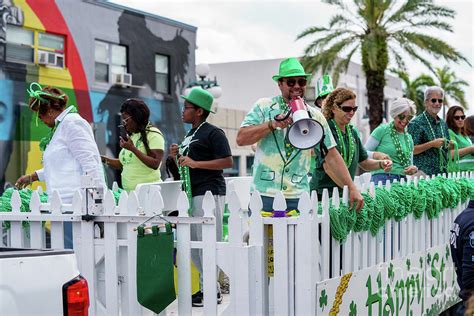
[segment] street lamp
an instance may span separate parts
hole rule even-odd
[[[214,102],[213,106],[214,108],[218,105],[216,100],[222,95],[222,89],[217,82],[216,76],[213,81],[207,77],[209,73],[210,68],[208,64],[198,64],[195,69],[197,74],[198,80],[188,83],[184,91],[184,95],[188,95],[193,87],[199,86],[204,89],[209,91],[214,97]]]

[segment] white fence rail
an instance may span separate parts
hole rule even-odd
[[[180,212],[178,217],[166,216],[154,219],[149,223],[162,223],[166,220],[176,224],[176,244],[178,260],[178,310],[181,315],[191,315],[191,289],[190,250],[196,248],[203,249],[204,315],[217,315],[216,272],[218,266],[230,279],[230,302],[223,314],[233,315],[313,315],[317,313],[317,283],[370,267],[445,243],[449,240],[449,229],[455,217],[466,205],[459,203],[455,209],[445,209],[438,218],[430,221],[425,215],[417,221],[411,213],[400,222],[388,221],[375,238],[368,232],[350,233],[345,243],[341,244],[330,237],[329,202],[336,207],[348,201],[348,191],[344,190],[341,200],[336,188],[330,201],[327,190],[322,197],[322,214],[318,214],[318,195],[305,193],[301,196],[298,207],[301,216],[284,218],[261,217],[262,202],[259,193],[249,195],[249,178],[238,178],[228,183],[229,242],[216,242],[216,222],[213,213],[215,205],[211,193],[207,193],[203,207],[205,216],[201,218],[187,217],[188,202],[185,195],[175,183],[162,183],[158,185],[146,185],[129,194],[123,191],[117,205],[111,191],[106,192],[104,200],[104,213],[90,221],[84,220],[85,206],[81,193],[76,191],[71,205],[62,204],[57,193],[50,195],[48,203],[41,203],[37,192],[33,193],[29,212],[20,212],[21,201],[18,192],[14,193],[11,202],[12,212],[0,212],[0,223],[8,221],[11,228],[2,230],[0,247],[64,248],[63,222],[72,222],[74,247],[80,271],[88,279],[91,300],[90,315],[138,315],[149,313],[138,304],[136,296],[136,233],[133,229],[149,218],[174,208]],[[203,224],[203,242],[190,241],[190,224]],[[374,184],[362,177],[356,181],[363,191],[375,192]],[[286,204],[281,193],[275,197],[274,209],[286,209]],[[267,268],[269,259],[273,259],[274,276],[269,280]],[[472,177],[472,174],[459,173],[448,177]],[[50,222],[50,234],[46,233],[45,220]],[[29,230],[24,228],[23,221],[29,222]],[[269,257],[269,241],[274,255]],[[269,239],[269,226],[273,232]]]

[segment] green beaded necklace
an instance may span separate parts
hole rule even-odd
[[[410,166],[411,162],[411,154],[413,150],[413,149],[409,140],[408,133],[404,130],[405,146],[403,146],[403,149],[400,140],[399,135],[394,126],[393,120],[390,124],[390,135],[395,146],[396,152],[401,165],[406,168],[406,167]]]
[[[339,127],[333,118],[331,121],[333,125],[334,124],[336,131],[338,139],[338,143],[341,149],[341,154],[347,167],[349,168],[351,166],[353,159],[355,155],[355,141],[353,136],[352,127],[350,124],[346,125],[345,130],[347,137],[348,135],[349,141],[349,149],[348,147],[346,151],[346,148],[344,140],[341,129]]]
[[[447,170],[447,166],[449,161],[449,157],[444,153],[443,148],[447,150],[449,146],[449,141],[447,137],[444,132],[443,127],[440,125],[441,134],[445,141],[444,145],[442,147],[438,148],[439,152],[440,162],[440,169],[443,173],[443,171]],[[431,133],[433,138],[432,140],[436,140],[436,135],[429,119],[425,111],[423,114],[430,128]]]

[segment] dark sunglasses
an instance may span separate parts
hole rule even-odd
[[[455,116],[453,117],[455,121],[456,120],[465,120],[466,116],[464,115],[460,115],[462,116]]]
[[[432,104],[436,103],[443,104],[443,99],[439,99],[433,98],[430,100]]]
[[[408,115],[400,114],[396,117],[402,121],[406,119],[409,121],[411,121],[413,117],[412,115]]]
[[[348,106],[344,106],[338,105],[338,106],[343,112],[350,113],[352,111],[356,112],[358,108],[358,106],[354,107]]]
[[[297,80],[292,78],[288,79],[286,79],[286,84],[290,87],[296,86],[295,85],[297,82],[299,86],[302,87],[306,86],[307,82],[307,79],[301,78]]]

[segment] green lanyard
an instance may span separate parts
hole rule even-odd
[[[330,120],[334,124],[336,131],[337,135],[339,144],[341,149],[341,153],[345,163],[348,168],[351,166],[355,153],[355,141],[353,136],[352,129],[350,125],[346,125],[345,130],[347,136],[349,141],[348,140],[349,149],[348,147],[346,151],[346,148],[344,140],[341,129],[339,127],[334,120]]]
[[[405,130],[404,134],[405,142],[405,146],[402,147],[399,136],[394,126],[393,120],[390,124],[390,135],[395,146],[397,156],[400,162],[403,167],[407,167],[410,165],[411,161],[410,157],[411,157],[412,148],[411,148],[409,139],[408,134]]]

